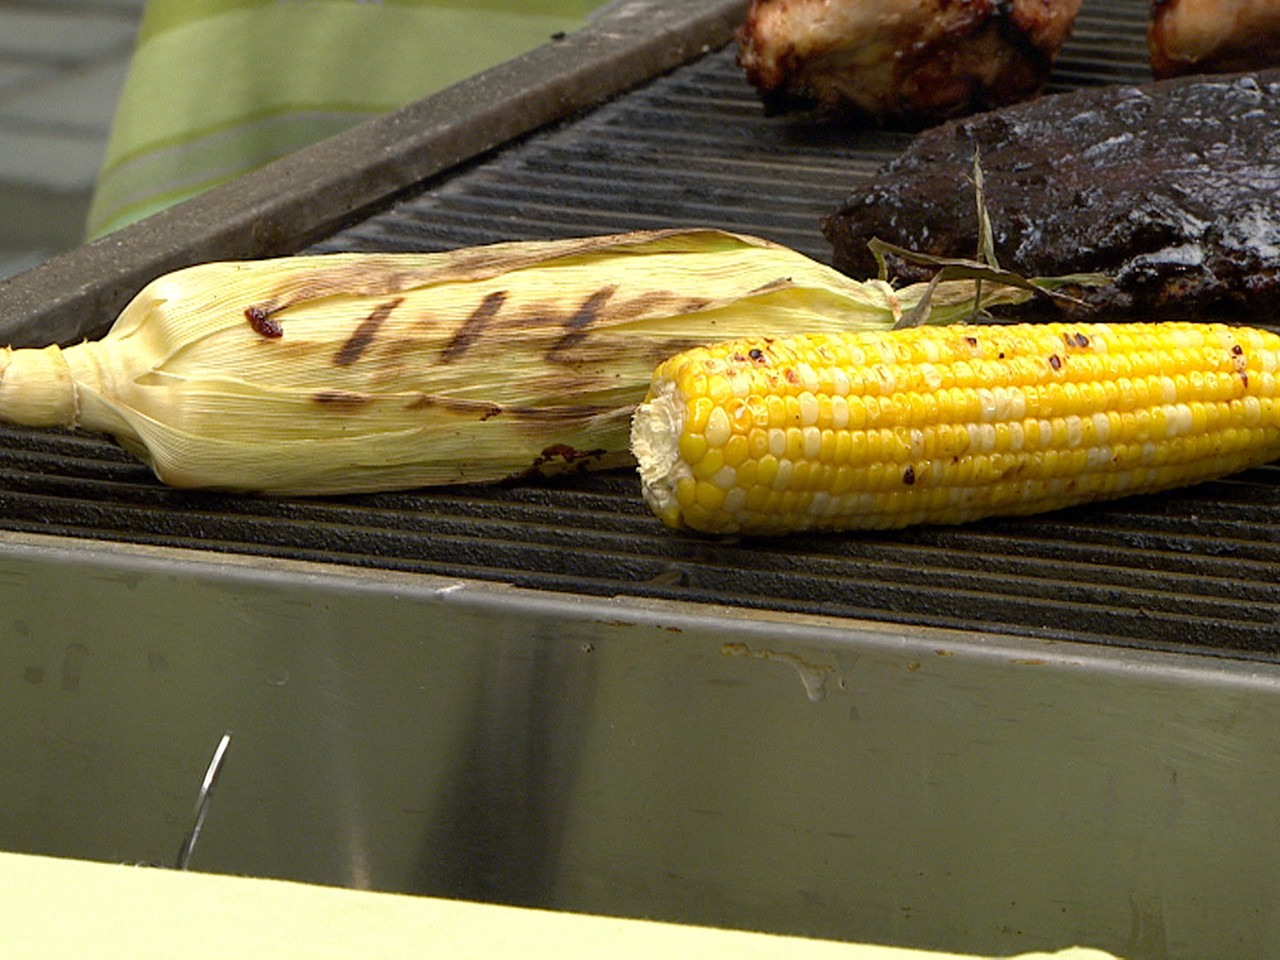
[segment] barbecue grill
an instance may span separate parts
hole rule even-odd
[[[940,949],[1003,953],[1087,943],[1134,958],[1265,956],[1280,944],[1273,905],[1280,770],[1280,476],[1275,465],[1185,491],[957,528],[745,541],[675,535],[651,517],[628,470],[478,486],[323,499],[269,499],[167,489],[107,438],[2,427],[0,431],[0,586],[8,613],[0,662],[0,849],[117,861],[171,861],[209,754],[226,728],[236,733],[192,863],[204,870]],[[763,236],[828,261],[817,220],[908,141],[900,132],[838,129],[809,118],[767,117],[735,64],[730,38],[745,2],[635,0],[578,33],[0,284],[0,336],[19,346],[100,334],[135,290],[162,271],[200,260],[303,252],[417,250],[672,226],[714,226]],[[1050,88],[1147,81],[1144,3],[1087,0]]]

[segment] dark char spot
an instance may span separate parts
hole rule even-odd
[[[372,398],[366,394],[336,390],[321,390],[311,396],[314,401],[323,405],[338,407],[356,407],[369,402]]]
[[[254,331],[266,338],[278,338],[282,336],[283,332],[281,324],[271,316],[265,308],[258,306],[251,306],[245,309],[245,317]]]
[[[604,306],[616,291],[616,286],[603,287],[591,295],[565,323],[565,332],[551,347],[544,356],[548,360],[555,360],[559,354],[572,348],[586,338],[590,327],[598,318]]]
[[[360,324],[334,357],[335,365],[344,367],[355,363],[364,353],[372,342],[385,319],[403,302],[404,297],[386,301],[378,305]]]
[[[499,312],[507,296],[506,291],[496,291],[487,295],[457,330],[450,342],[441,353],[440,362],[449,363],[462,357],[482,334],[485,327]]]

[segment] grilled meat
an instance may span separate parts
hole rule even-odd
[[[1154,0],[1152,20],[1148,34],[1152,70],[1159,79],[1192,73],[1219,73],[1280,66],[1280,4],[1273,0]]]
[[[753,0],[738,35],[739,62],[771,112],[802,106],[859,114],[884,122],[920,124],[1029,98],[1041,89],[1074,22],[1081,0]]]
[[[1086,307],[1059,307],[1076,316],[1247,319],[1280,316],[1280,70],[1225,76],[1180,78],[1146,85],[1098,88],[1053,96],[947,124],[918,135],[903,155],[858,188],[823,225],[838,268],[859,278],[875,274],[876,264],[865,244],[873,238],[944,257],[974,257],[978,232],[973,191],[968,187],[976,147],[979,152],[999,265],[1031,277],[1099,270],[1116,278],[1114,285],[1078,291]],[[895,260],[890,266],[901,280],[921,279],[933,271]]]

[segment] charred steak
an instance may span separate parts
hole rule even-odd
[[[1260,320],[1280,315],[1280,70],[1213,77],[1187,77],[1140,86],[1107,87],[1062,94],[952,122],[917,135],[905,153],[860,187],[822,225],[839,269],[857,277],[873,276],[877,267],[866,242],[876,237],[909,249],[947,257],[973,257],[978,241],[971,175],[975,148],[979,149],[999,265],[1025,275],[1047,276],[1097,270],[1116,278],[1113,285],[1079,291],[1088,307],[1058,307],[1081,317],[1182,317]],[[890,267],[901,281],[921,279],[932,271],[896,260]]]

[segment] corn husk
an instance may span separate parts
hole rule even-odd
[[[158,278],[138,293],[103,339],[62,349],[0,350],[0,418],[27,425],[81,428],[112,434],[169,485],[292,494],[336,494],[507,478],[527,471],[628,462],[628,422],[659,360],[700,343],[756,335],[893,327],[927,292],[924,284],[896,291],[883,281],[857,282],[794,251],[758,239],[710,230],[648,232],[560,241],[507,243],[434,254],[336,254],[198,265]],[[972,314],[974,282],[944,282],[928,289],[932,323]],[[983,305],[1024,300],[1029,292],[988,282],[982,289]]]

